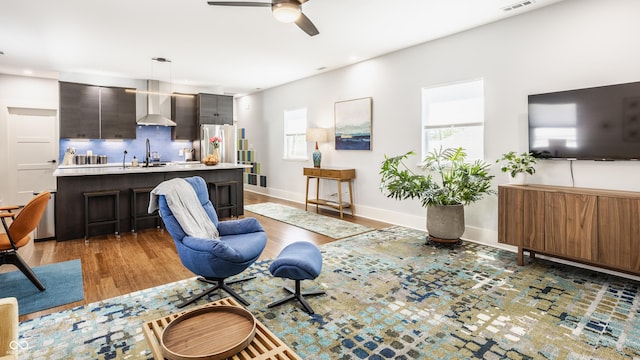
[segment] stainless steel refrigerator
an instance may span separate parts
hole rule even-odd
[[[222,139],[219,149],[220,157],[220,161],[223,163],[230,163],[237,164],[237,127],[234,125],[201,125],[200,134],[200,146],[198,159],[200,160],[208,154],[212,152],[213,146],[209,141],[210,138],[216,136]]]

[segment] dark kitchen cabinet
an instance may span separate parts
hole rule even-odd
[[[231,96],[218,95],[217,108],[218,112],[217,115],[221,124],[226,124],[233,125],[233,97]]]
[[[135,93],[128,93],[125,88],[109,87],[104,87],[84,84],[59,82],[60,90],[59,96],[60,102],[60,138],[112,139],[134,139],[136,135],[136,102]]]
[[[172,96],[171,101],[171,118],[176,122],[176,126],[172,128],[172,140],[196,140],[199,136],[198,131],[197,108],[197,98],[195,94],[191,96]],[[179,95],[192,95],[190,94],[176,94]]]
[[[100,87],[82,84],[59,82],[60,138],[80,138],[95,139],[100,138]]]
[[[101,138],[106,139],[136,139],[136,100],[135,93],[127,92],[125,88],[107,87],[101,87],[100,92],[101,134]]]
[[[197,113],[199,124],[211,124],[222,125],[226,124],[233,125],[233,97],[231,96],[199,93],[197,99]]]

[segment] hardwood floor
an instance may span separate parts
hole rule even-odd
[[[98,236],[90,238],[88,243],[81,239],[58,242],[54,240],[35,243],[34,253],[29,263],[31,267],[81,258],[85,296],[83,301],[21,316],[21,321],[105,299],[195,276],[181,264],[172,239],[167,232],[154,229],[142,230],[137,234],[123,233],[119,239],[114,236]],[[252,213],[245,211],[245,217],[252,216],[258,219],[267,233],[268,241],[260,259],[275,258],[284,247],[292,242],[304,240],[320,245],[333,241],[331,238]],[[249,204],[268,202],[275,202],[303,209],[304,205],[250,192],[245,192],[244,203]],[[389,226],[388,224],[345,214],[344,220],[379,229]],[[338,212],[320,209],[320,214],[339,218]]]

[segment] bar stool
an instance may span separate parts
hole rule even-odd
[[[137,208],[137,199],[140,194],[147,194],[146,200],[149,201],[149,194],[153,189],[153,187],[146,187],[142,188],[134,188],[130,189],[131,193],[130,202],[131,226],[131,230],[134,234],[137,230],[137,225],[138,221],[149,219],[156,219],[156,228],[160,229],[161,225],[160,218],[159,214],[157,210],[150,214],[145,211],[145,213],[138,213]]]
[[[221,181],[209,183],[210,191],[211,196],[213,197],[212,202],[217,213],[218,214],[224,213],[223,210],[229,210],[229,215],[237,218],[238,214],[237,205],[237,181],[233,180],[227,181]],[[228,202],[222,203],[223,198],[221,191],[227,191],[227,195]]]
[[[85,231],[85,240],[88,240],[89,236],[89,228],[92,226],[114,224],[115,226],[115,233],[116,237],[120,237],[119,203],[119,198],[120,190],[105,190],[107,191],[83,192],[84,198]],[[91,220],[89,212],[89,200],[95,198],[105,198],[107,197],[112,197],[114,202],[114,209],[112,217],[108,218],[97,219]]]

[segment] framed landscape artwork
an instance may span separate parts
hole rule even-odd
[[[358,99],[336,102],[334,110],[335,116],[335,150],[371,150],[371,141],[372,97],[367,97]]]

